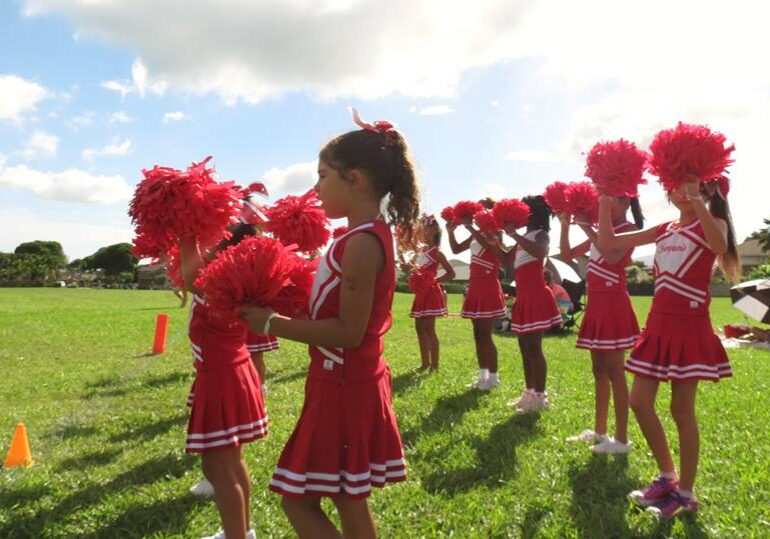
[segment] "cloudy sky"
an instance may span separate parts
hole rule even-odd
[[[550,181],[582,178],[584,152],[600,139],[624,137],[646,146],[656,131],[682,121],[709,124],[736,144],[731,202],[740,239],[761,226],[761,218],[769,214],[765,159],[770,147],[770,70],[762,67],[770,51],[767,8],[757,1],[649,1],[640,3],[594,0],[581,1],[327,0],[7,0],[0,3],[0,251],[10,251],[23,240],[60,240],[70,258],[82,257],[107,244],[130,240],[132,232],[125,208],[143,168],[159,164],[181,167],[211,154],[221,177],[246,183],[263,178],[274,196],[302,191],[313,184],[317,151],[329,137],[353,128],[345,107],[355,105],[365,118],[395,121],[410,141],[422,180],[426,209],[436,211],[457,200],[489,195],[496,197],[538,193]],[[674,217],[655,182],[642,189],[642,202],[651,223]]]

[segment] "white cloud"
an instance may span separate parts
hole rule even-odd
[[[498,200],[512,196],[507,189],[500,184],[492,183],[487,183],[479,190],[473,198],[475,200],[486,198],[491,198],[494,200]]]
[[[504,157],[504,159],[512,161],[517,161],[535,163],[559,161],[559,155],[553,152],[541,150],[516,150],[508,153]]]
[[[90,161],[99,156],[120,156],[128,153],[132,145],[131,139],[126,139],[121,141],[119,137],[115,137],[110,144],[107,145],[100,149],[90,148],[84,149],[82,152],[83,159]]]
[[[66,255],[72,260],[90,255],[101,247],[122,242],[132,242],[133,231],[127,220],[125,224],[101,224],[83,222],[79,220],[58,218],[54,215],[34,212],[27,210],[9,207],[0,207],[0,251],[10,252],[21,243],[40,239],[58,241],[62,246]]]
[[[37,104],[44,99],[50,96],[48,91],[43,87],[36,83],[28,81],[15,75],[4,75],[0,74],[0,121],[10,121],[16,123],[20,122],[24,113],[35,110]]]
[[[419,110],[419,114],[424,116],[429,115],[443,115],[451,113],[455,111],[447,105],[434,105],[430,106],[423,107]]]
[[[70,126],[75,130],[86,127],[92,126],[96,117],[96,112],[88,110],[84,112],[79,115],[72,117],[69,122]]]
[[[102,39],[135,50],[150,76],[147,81],[165,81],[178,90],[195,93],[215,93],[230,105],[242,100],[253,103],[289,92],[305,92],[323,99],[354,96],[370,99],[396,93],[414,97],[451,96],[456,92],[460,76],[467,69],[488,65],[515,55],[510,42],[527,4],[496,0],[477,3],[433,0],[397,0],[385,3],[373,0],[329,0],[321,2],[306,0],[224,0],[220,2],[190,0],[181,11],[173,4],[147,0],[127,2],[84,2],[80,0],[26,0],[26,15],[53,13],[69,18],[81,38]],[[134,89],[140,93],[143,73],[134,71]],[[171,31],[167,21],[175,21]]]
[[[490,103],[491,106],[494,107],[498,107],[500,106],[500,102],[497,100],[491,100]]]
[[[65,202],[73,202],[103,204],[110,204],[127,200],[131,197],[133,191],[128,185],[122,176],[107,176],[95,175],[79,169],[69,169],[59,172],[38,171],[24,165],[0,168],[0,188],[17,188],[30,191],[40,198]]]
[[[151,81],[148,72],[147,68],[140,58],[134,61],[131,69],[132,77],[131,81],[125,80],[121,81],[113,80],[104,81],[100,83],[101,87],[120,94],[121,98],[125,98],[129,94],[136,93],[143,98],[146,94],[149,91],[157,95],[163,95],[167,88],[167,83],[160,81]]]
[[[117,111],[109,115],[108,120],[109,123],[130,123],[135,121],[135,119],[127,114],[126,112],[121,110],[122,111]]]
[[[24,143],[23,147],[18,153],[23,159],[30,160],[42,157],[52,157],[56,155],[60,139],[56,136],[39,130],[34,132],[30,138]]]
[[[189,117],[185,113],[180,111],[174,112],[168,112],[164,113],[163,118],[163,123],[165,124],[178,122]]]
[[[273,167],[264,173],[263,177],[271,197],[273,200],[287,194],[302,194],[314,186],[317,180],[317,171],[318,161],[312,161],[293,164],[283,168]]]

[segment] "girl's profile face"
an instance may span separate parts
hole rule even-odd
[[[428,226],[422,226],[420,229],[420,239],[424,244],[432,245],[436,236],[437,232],[434,226]]]
[[[318,197],[328,217],[332,219],[347,217],[348,202],[350,195],[349,183],[340,175],[340,172],[323,161],[319,160],[318,169],[318,180],[315,188],[318,194]]]

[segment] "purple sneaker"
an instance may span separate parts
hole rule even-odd
[[[650,507],[676,491],[678,483],[667,478],[659,477],[651,482],[644,490],[633,490],[628,496],[633,502],[642,507]]]
[[[681,495],[677,492],[673,492],[666,497],[655,504],[647,508],[647,511],[651,512],[663,519],[670,519],[684,512],[696,513],[698,509],[698,503],[696,499],[692,498],[687,498]]]

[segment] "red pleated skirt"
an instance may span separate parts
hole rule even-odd
[[[599,292],[589,293],[585,312],[579,332],[576,347],[598,351],[607,351],[624,350],[633,348],[639,335],[639,328],[628,293],[624,291],[616,292]]]
[[[505,300],[500,283],[496,277],[484,278],[471,279],[462,307],[461,314],[462,318],[477,319],[498,319],[504,317],[506,312]]]
[[[415,293],[410,316],[414,318],[439,317],[448,315],[443,289],[437,282],[427,290]]]
[[[390,372],[386,371],[382,376],[360,382],[342,384],[308,378],[305,389],[305,401],[298,423],[282,452],[269,485],[270,490],[290,497],[343,495],[353,500],[369,497],[372,487],[382,487],[389,483],[406,480],[406,467],[396,418],[391,403]]]

